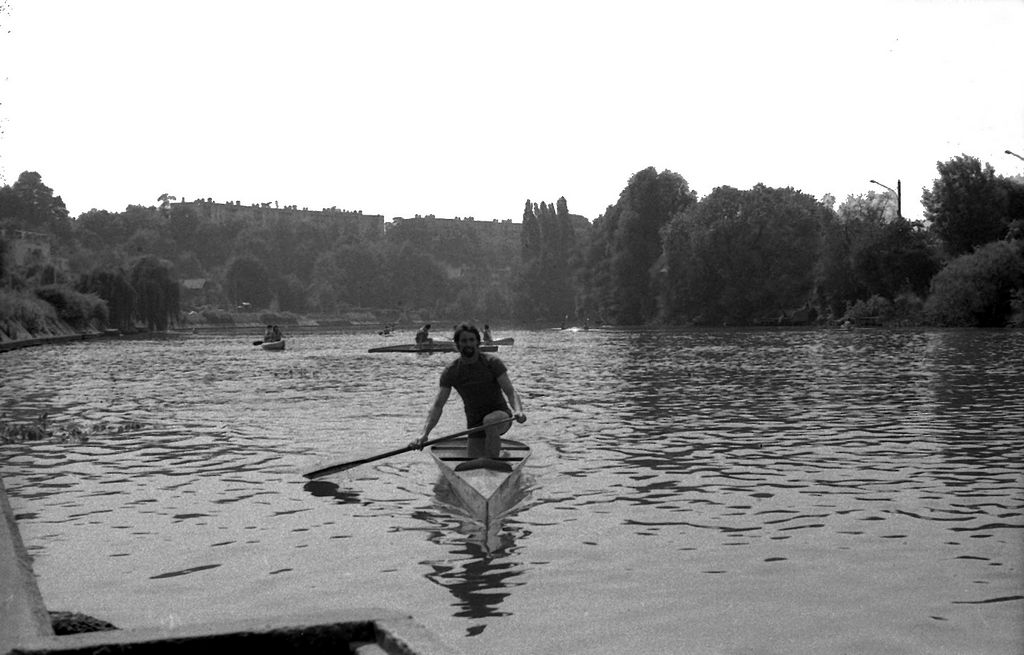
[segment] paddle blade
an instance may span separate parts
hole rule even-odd
[[[255,340],[257,341],[253,341],[252,345],[254,346],[258,346],[262,344],[264,342],[261,340]]]
[[[351,462],[332,465],[304,473],[303,476],[308,479],[312,480],[323,477],[342,472],[364,463],[363,461],[357,461],[355,462]]]

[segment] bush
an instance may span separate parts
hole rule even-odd
[[[902,292],[893,301],[893,311],[892,320],[894,324],[901,327],[916,326],[921,325],[925,322],[924,311],[924,300],[912,292]]]
[[[57,313],[54,307],[31,293],[24,293],[5,290],[0,290],[0,321],[6,324],[1,327],[13,338],[14,324],[19,324],[27,331],[31,333],[40,332],[50,324],[57,320]]]
[[[849,308],[842,320],[861,325],[870,325],[898,327],[906,327],[924,324],[924,301],[914,293],[905,291],[891,300],[877,294],[865,301],[860,300]]]
[[[28,281],[20,274],[13,272],[8,272],[4,279],[4,287],[10,291],[27,291],[30,287]]]
[[[87,329],[94,320],[105,324],[108,316],[106,303],[96,295],[91,293],[81,293],[63,285],[46,285],[35,290],[37,297],[53,306],[59,319],[76,329]]]
[[[894,306],[890,300],[879,295],[873,295],[867,300],[859,300],[849,308],[843,318],[844,321],[850,321],[856,324],[867,325],[880,325],[890,321],[894,313]]]
[[[1019,289],[1013,292],[1010,304],[1012,313],[1008,325],[1012,327],[1024,328],[1024,289]]]
[[[953,260],[934,277],[930,294],[925,304],[925,313],[928,320],[938,325],[970,327],[1001,327],[1011,324],[1018,307],[1013,304],[1024,290],[1024,240],[992,242]]]
[[[217,309],[204,309],[201,313],[204,320],[208,323],[222,325],[234,325],[234,320],[232,313]]]

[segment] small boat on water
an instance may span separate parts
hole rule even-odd
[[[454,342],[448,341],[438,341],[434,342],[405,344],[400,344],[370,348],[368,353],[397,352],[423,353],[442,352],[457,352],[457,348]],[[493,352],[499,348],[495,345],[480,345],[479,350],[483,352]]]
[[[461,471],[456,470],[457,465],[470,460],[466,455],[467,438],[463,437],[435,444],[428,449],[444,477],[471,517],[488,525],[512,508],[522,498],[519,482],[525,462],[531,455],[531,447],[521,442],[508,439],[501,439],[501,456],[496,464],[508,470],[486,467],[473,468]]]
[[[281,339],[276,341],[264,341],[261,345],[262,349],[266,350],[275,351],[285,350],[285,339]]]
[[[505,338],[493,340],[486,340],[481,343],[484,345],[489,345],[500,346],[507,345],[509,346],[514,345],[514,338],[508,337],[510,338]]]

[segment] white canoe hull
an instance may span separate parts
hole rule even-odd
[[[439,443],[429,449],[441,472],[469,515],[485,524],[490,524],[514,506],[521,498],[519,483],[524,465],[531,453],[529,446],[514,440],[502,439],[501,460],[509,464],[513,469],[507,472],[478,468],[465,471],[456,471],[454,467],[468,459],[465,455],[467,438],[463,437]]]

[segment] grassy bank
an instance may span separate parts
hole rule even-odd
[[[76,329],[60,317],[56,307],[32,292],[0,290],[0,343],[12,341],[76,334]]]

